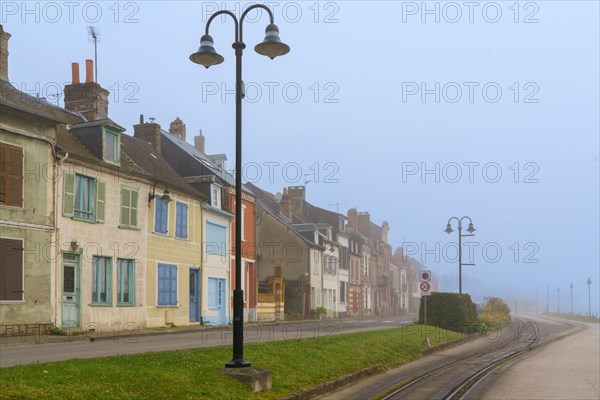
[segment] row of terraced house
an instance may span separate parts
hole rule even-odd
[[[72,64],[72,83],[64,87],[64,109],[18,90],[8,79],[8,33],[0,26],[0,230],[0,323],[3,335],[32,326],[54,326],[96,330],[130,326],[138,328],[203,324],[228,324],[231,320],[235,257],[241,257],[245,321],[311,317],[315,309],[322,306],[330,316],[413,314],[418,311],[417,271],[424,267],[415,260],[404,256],[400,247],[394,254],[388,240],[389,225],[371,223],[369,213],[350,209],[346,216],[307,203],[304,186],[287,187],[281,194],[273,194],[249,183],[242,187],[242,253],[235,254],[235,178],[225,170],[225,154],[207,155],[202,131],[189,144],[184,123],[177,117],[165,131],[155,120],[145,121],[142,115],[130,134],[108,115],[108,92],[93,80],[93,62],[86,60],[85,79],[81,83],[78,64]]]

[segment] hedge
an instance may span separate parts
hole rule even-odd
[[[449,330],[460,332],[470,332],[472,328],[476,323],[476,307],[469,294],[448,293],[440,292],[433,292],[428,296],[422,296],[421,299],[419,313],[419,323],[424,323],[424,302],[427,297],[427,324]]]

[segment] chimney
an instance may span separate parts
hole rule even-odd
[[[288,193],[288,189],[284,188],[283,194],[280,201],[279,206],[281,215],[282,215],[291,222],[292,222],[292,210],[290,197]]]
[[[357,215],[358,215],[356,208],[352,208],[348,210],[347,215],[348,219],[347,226],[349,226],[355,229],[357,229],[358,223]]]
[[[86,60],[86,76],[85,83],[80,83],[78,63],[72,63],[72,83],[65,86],[65,109],[71,111],[80,113],[89,121],[93,121],[108,118],[108,100],[109,92],[94,81],[93,76],[93,60]]]
[[[4,26],[0,25],[0,79],[8,81],[8,57],[9,53],[8,48],[8,42],[11,36],[8,32],[5,32],[3,27]]]
[[[205,154],[205,138],[202,133],[202,129],[199,130],[199,135],[194,137],[194,147],[200,152],[204,154]]]
[[[288,191],[292,207],[292,210],[300,214],[304,213],[303,212],[303,206],[305,199],[305,186],[292,186],[288,187]]]
[[[371,235],[370,222],[370,214],[367,212],[359,212],[357,218],[357,230],[362,234],[368,237],[372,236]]]
[[[178,116],[175,120],[170,123],[169,133],[180,138],[181,139],[185,141],[186,139],[186,126],[183,122]]]
[[[134,137],[147,142],[151,144],[156,149],[159,154],[161,153],[161,128],[160,124],[155,123],[153,118],[150,118],[151,122],[145,124],[142,113],[140,116],[140,123],[133,126],[134,130]]]

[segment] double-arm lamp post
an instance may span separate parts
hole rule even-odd
[[[459,293],[462,293],[462,266],[465,265],[472,266],[476,264],[470,263],[462,263],[462,237],[475,236],[473,232],[477,231],[476,230],[473,225],[471,218],[467,216],[461,218],[455,217],[451,217],[448,221],[446,229],[443,231],[449,234],[453,232],[451,222],[453,219],[457,221],[458,225],[458,253],[459,275]],[[462,234],[462,221],[468,218],[469,224],[466,230],[470,234]]]
[[[265,10],[269,14],[270,22],[266,29],[266,35],[263,42],[255,46],[255,51],[272,59],[278,56],[287,54],[290,50],[289,46],[282,42],[279,37],[279,29],[274,23],[273,13],[266,5],[256,4],[247,8],[238,20],[235,14],[227,10],[216,11],[207,22],[205,32],[200,41],[200,48],[188,58],[193,62],[208,67],[222,63],[225,59],[215,51],[213,39],[209,34],[210,23],[219,15],[228,15],[233,19],[235,27],[235,40],[232,46],[235,50],[236,62],[236,166],[235,170],[236,188],[235,197],[236,201],[235,274],[235,288],[233,292],[233,359],[227,363],[225,367],[232,368],[248,367],[252,364],[244,359],[243,342],[243,289],[241,285],[242,277],[241,269],[242,251],[241,239],[242,219],[242,101],[244,94],[244,88],[242,78],[242,59],[243,51],[246,46],[243,40],[243,22],[249,12],[258,8]]]

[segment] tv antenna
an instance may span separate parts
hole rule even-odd
[[[339,214],[339,206],[344,204],[348,204],[345,202],[338,202],[336,203],[332,203],[328,205],[331,206],[336,206],[336,213]]]
[[[89,37],[88,42],[93,42],[94,46],[94,69],[95,67],[94,75],[95,75],[94,79],[96,83],[98,83],[97,70],[98,66],[97,57],[97,45],[99,38],[99,33],[98,28],[92,26],[88,26],[88,33]]]

